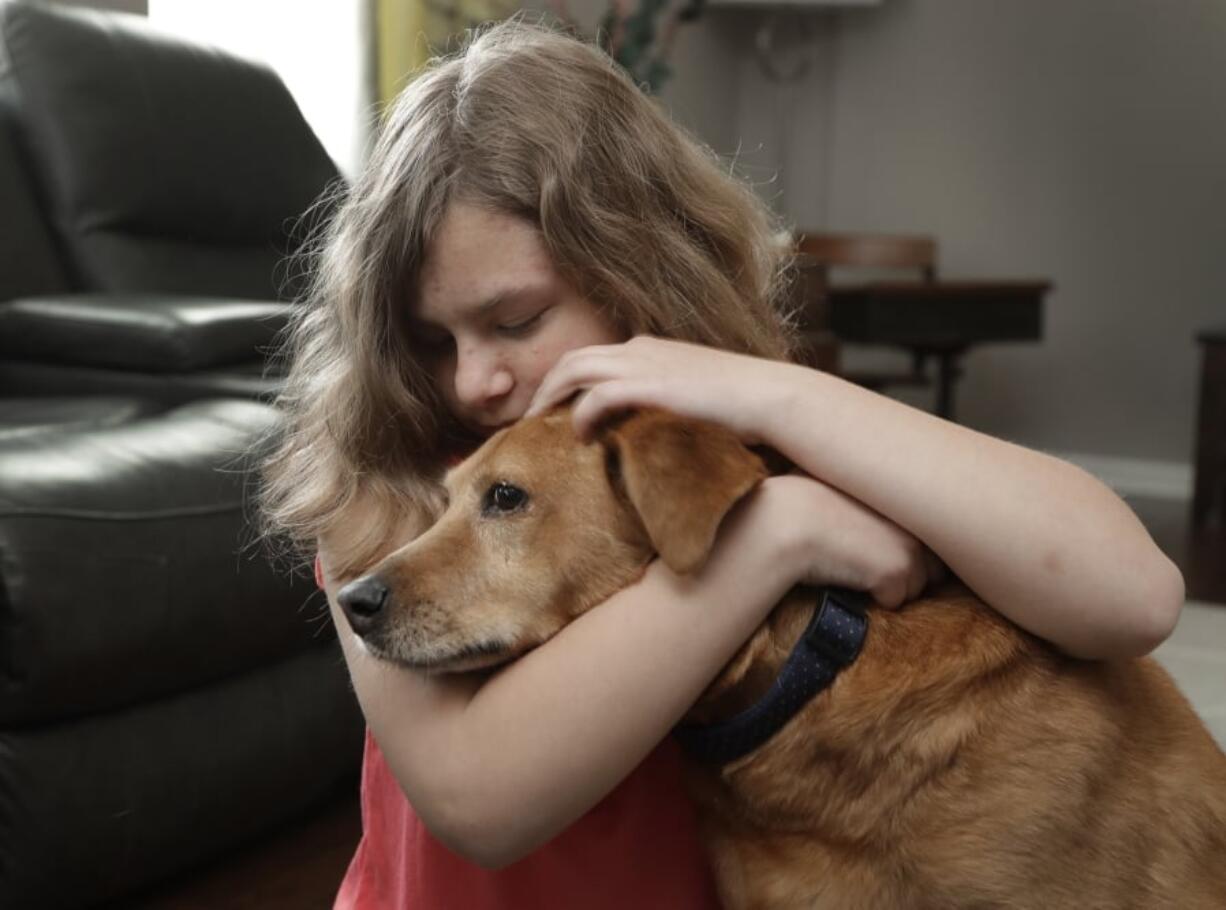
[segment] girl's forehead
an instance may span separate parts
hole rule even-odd
[[[460,315],[479,315],[509,297],[546,291],[556,285],[558,278],[535,226],[523,219],[461,203],[453,203],[448,209],[437,232],[427,247],[411,309],[415,317],[427,321]]]

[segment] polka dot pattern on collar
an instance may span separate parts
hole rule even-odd
[[[840,588],[821,588],[813,616],[769,691],[760,701],[730,719],[711,725],[683,724],[674,729],[674,734],[690,757],[709,763],[726,763],[754,751],[773,736],[809,701],[832,682],[839,671],[854,661],[863,646],[868,630],[868,618],[865,610],[870,600],[865,594]]]

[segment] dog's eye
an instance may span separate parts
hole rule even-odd
[[[526,504],[528,497],[526,492],[521,489],[510,484],[499,482],[491,486],[485,495],[482,508],[484,514],[501,513],[508,513],[521,509]]]

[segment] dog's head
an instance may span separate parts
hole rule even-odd
[[[704,563],[724,515],[767,474],[761,461],[725,429],[646,408],[607,425],[590,444],[575,437],[569,410],[562,408],[502,430],[445,477],[449,503],[436,525],[340,591],[338,599],[354,629],[374,655],[435,673],[488,669],[514,659],[553,636],[569,621],[636,579],[655,553],[677,572],[692,572]]]

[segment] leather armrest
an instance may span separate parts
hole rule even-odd
[[[292,304],[280,302],[148,294],[66,294],[18,299],[0,305],[0,356],[21,360],[168,373],[194,371],[207,368],[260,360],[278,332],[285,326]]]

